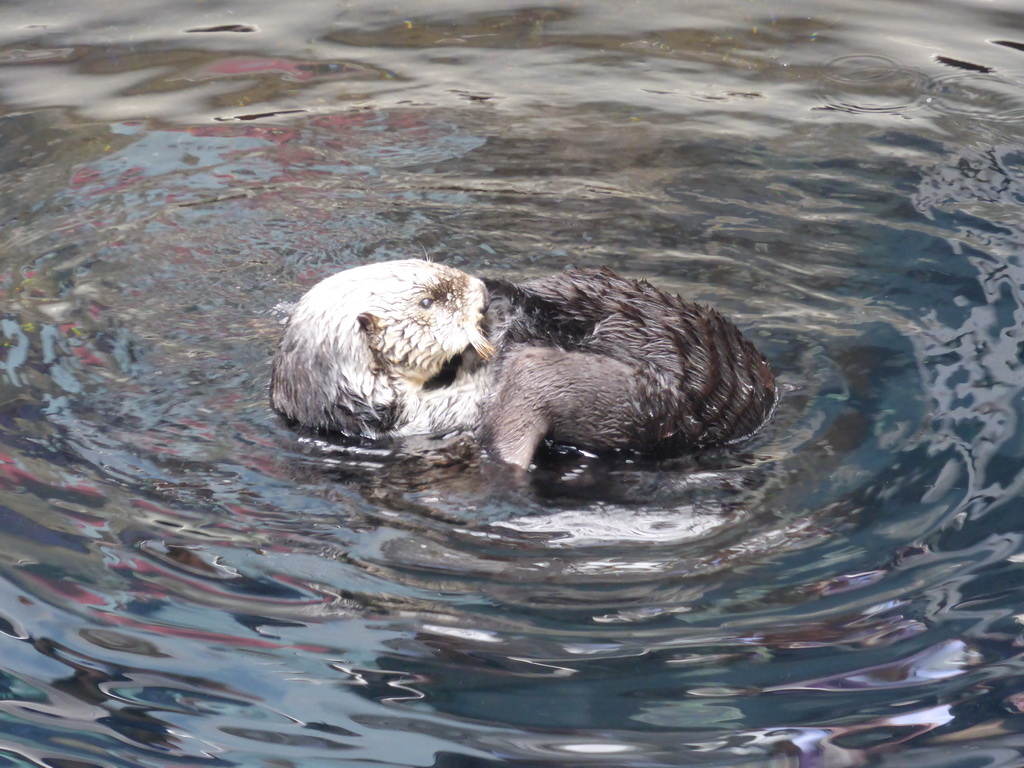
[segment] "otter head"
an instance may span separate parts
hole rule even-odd
[[[330,276],[311,288],[296,305],[275,355],[271,383],[271,405],[290,419],[306,426],[377,437],[400,428],[403,401],[440,373],[447,363],[470,347],[486,358],[494,351],[481,329],[488,294],[483,282],[451,267],[418,260],[403,260],[362,266]]]

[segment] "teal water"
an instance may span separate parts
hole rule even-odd
[[[1024,15],[1010,3],[723,2],[712,8],[613,2],[531,5],[215,2],[33,2],[0,5],[0,766],[30,766],[748,766],[1016,766],[1024,762],[1022,463],[1024,218]],[[752,336],[777,368],[785,395],[773,423],[742,451],[651,465],[554,454],[522,484],[478,462],[465,445],[416,440],[395,450],[304,441],[279,422],[265,403],[269,361],[287,305],[320,277],[366,261],[425,256],[474,272],[519,279],[575,265],[605,265],[722,309]]]

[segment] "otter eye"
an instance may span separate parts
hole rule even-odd
[[[423,299],[419,302],[419,306],[424,309],[428,309],[433,306],[434,302],[432,298],[428,297]]]

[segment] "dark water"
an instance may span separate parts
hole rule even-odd
[[[0,5],[0,334],[4,347],[0,392],[0,766],[684,766],[1016,766],[1024,764],[1024,429],[1024,12],[1011,2],[792,2],[520,4],[219,1],[189,3],[35,0]],[[649,465],[554,455],[525,484],[475,461],[470,447],[423,441],[395,450],[302,443],[266,407],[268,364],[285,304],[323,275],[363,262],[421,255],[480,273],[520,278],[575,265],[609,265],[729,312],[772,359],[787,392],[774,422],[742,452]]]

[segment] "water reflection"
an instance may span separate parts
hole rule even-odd
[[[978,282],[969,289],[980,301],[965,293],[953,296],[953,311],[934,311],[925,315],[925,332],[917,338],[923,375],[930,383],[929,390],[938,405],[934,426],[936,451],[950,450],[957,458],[946,465],[933,495],[959,485],[966,491],[958,509],[968,517],[985,514],[1019,495],[1022,479],[1014,470],[1007,474],[998,464],[1020,455],[1019,406],[1023,385],[1020,336],[1024,327],[1024,310],[1020,290],[1024,277],[1019,255],[1023,236],[1014,223],[1021,198],[1020,148],[991,148],[960,153],[923,180],[913,202],[929,218],[942,217],[951,231],[954,250],[978,272]],[[959,323],[947,316],[956,313]]]
[[[967,754],[1008,766],[1019,758],[1021,541],[1013,515],[1020,491],[1021,338],[1019,46],[1009,37],[1016,11],[905,4],[818,8],[806,18],[760,2],[698,12],[600,3],[561,8],[370,5],[176,9],[156,1],[133,7],[11,8],[0,32],[0,344],[1,605],[0,724],[8,754],[26,764],[395,765],[951,765]],[[744,451],[647,464],[554,450],[525,482],[504,476],[464,438],[375,445],[303,440],[281,425],[265,405],[268,363],[286,306],[321,276],[356,263],[425,254],[477,273],[525,276],[601,262],[722,308],[758,339],[786,389],[777,418]]]

